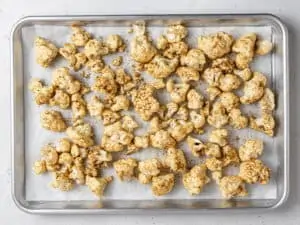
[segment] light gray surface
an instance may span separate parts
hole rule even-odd
[[[8,224],[66,224],[72,224],[76,225],[89,223],[90,224],[144,224],[218,224],[288,224],[300,224],[300,217],[299,213],[300,207],[298,190],[300,185],[300,181],[297,177],[300,171],[300,166],[296,165],[300,156],[296,147],[298,144],[297,136],[300,130],[300,124],[296,119],[296,113],[300,106],[296,101],[295,96],[300,94],[295,85],[300,85],[300,79],[295,76],[300,69],[300,64],[296,61],[299,54],[300,46],[300,19],[299,8],[300,4],[297,5],[297,1],[287,0],[269,0],[235,1],[231,0],[223,1],[195,1],[165,1],[153,0],[150,2],[133,0],[113,2],[95,0],[91,1],[81,1],[77,3],[73,0],[65,1],[59,0],[46,2],[38,1],[18,1],[6,0],[0,2],[0,33],[1,47],[0,60],[2,67],[2,73],[0,77],[1,88],[0,103],[0,108],[4,110],[1,115],[1,131],[0,142],[3,152],[0,158],[0,220]],[[19,18],[25,15],[40,14],[72,14],[76,13],[85,14],[106,14],[117,13],[121,14],[134,13],[223,13],[225,12],[234,12],[238,13],[255,12],[266,12],[273,13],[281,17],[288,26],[290,33],[290,39],[291,53],[290,57],[291,67],[291,101],[291,119],[292,123],[291,134],[291,195],[286,205],[278,210],[267,212],[259,212],[248,214],[241,212],[229,216],[221,213],[217,215],[213,214],[189,215],[150,215],[138,216],[134,215],[122,216],[49,216],[45,217],[28,215],[21,212],[16,208],[10,197],[10,162],[9,139],[9,109],[9,95],[9,34],[12,24]]]

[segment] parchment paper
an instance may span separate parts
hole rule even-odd
[[[61,192],[50,187],[49,185],[52,179],[50,174],[38,176],[34,175],[32,171],[32,166],[35,160],[40,159],[40,148],[44,145],[50,142],[55,142],[58,138],[66,136],[63,134],[59,134],[51,132],[41,128],[39,120],[40,114],[47,106],[38,106],[34,103],[32,95],[26,87],[29,81],[33,77],[37,77],[43,79],[46,83],[50,83],[52,70],[60,66],[67,66],[67,62],[63,59],[56,60],[55,64],[51,68],[45,69],[36,64],[34,52],[34,40],[36,36],[42,36],[54,42],[57,46],[61,46],[69,40],[71,32],[69,27],[61,26],[36,25],[23,28],[22,32],[24,65],[24,78],[25,126],[26,188],[26,199],[39,201],[46,200],[50,201],[65,200],[89,200],[98,199],[88,189],[86,186],[78,186],[73,190],[69,192]],[[272,179],[269,185],[246,185],[249,192],[248,198],[253,199],[271,199],[276,198],[277,185],[276,184],[276,174],[278,166],[278,160],[276,152],[274,150],[274,140],[264,135],[249,129],[232,131],[230,128],[231,143],[238,148],[248,137],[262,138],[265,144],[264,153],[262,157],[263,161],[272,169]],[[116,177],[108,187],[104,198],[109,199],[129,200],[130,199],[138,200],[155,199],[152,195],[150,186],[140,184],[136,181],[128,182],[120,182]],[[270,27],[240,27],[206,27],[200,28],[195,27],[189,28],[189,41],[192,46],[196,46],[196,37],[202,34],[207,34],[219,31],[223,31],[228,32],[237,37],[248,32],[256,32],[261,38],[271,40],[272,31]],[[170,194],[160,197],[160,199],[221,199],[222,197],[216,184],[212,182],[204,188],[203,192],[196,196],[190,196],[181,184],[180,178],[178,176],[176,186]],[[117,33],[129,41],[128,27],[88,27],[87,30],[93,33],[95,37],[102,38],[110,34]],[[268,76],[269,82],[272,83],[271,64],[271,55],[262,57],[258,57],[253,64],[254,68]],[[139,159],[144,159],[162,155],[162,151],[153,149],[147,149],[130,156]],[[102,123],[89,119],[95,130],[96,134],[96,139],[98,143],[102,132]],[[164,28],[158,27],[149,28],[151,34],[154,39],[163,33]],[[249,108],[242,108],[246,114],[258,115],[258,106],[252,106]],[[188,158],[194,163],[198,162],[190,153],[184,144],[180,146],[185,152]],[[65,110],[60,110],[66,118],[71,118],[70,113]],[[228,174],[235,174],[238,170],[230,168],[225,172]],[[104,58],[109,63],[118,54]],[[111,169],[106,169],[103,174],[115,174]],[[125,68],[129,66],[129,60],[125,57]],[[92,83],[93,77],[88,80],[84,78],[84,82]],[[205,141],[207,135],[203,135],[199,137]],[[143,124],[139,117],[135,116],[137,121]],[[137,134],[143,133],[144,129],[139,129]],[[199,87],[203,94],[203,87]],[[159,98],[168,98],[165,95]],[[77,78],[81,79],[77,72]],[[161,99],[165,102],[167,99]]]

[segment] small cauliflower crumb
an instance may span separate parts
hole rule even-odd
[[[135,169],[137,168],[138,164],[136,160],[132,158],[127,158],[129,159],[121,159],[113,163],[113,166],[119,179],[122,181],[129,181],[135,178]]]
[[[67,126],[62,115],[59,111],[51,110],[45,110],[45,111],[41,113],[40,120],[42,127],[48,130],[56,132],[62,132],[66,130],[67,128]]]
[[[169,133],[169,132],[164,130],[160,130],[151,135],[150,136],[150,140],[151,146],[156,148],[166,150],[168,149],[176,146],[176,142]]]
[[[262,116],[258,118],[250,117],[250,122],[249,127],[253,129],[264,133],[272,137],[273,135],[274,137],[274,131],[276,124],[274,118],[271,114],[263,113],[262,112]]]
[[[66,131],[66,133],[71,140],[76,144],[82,147],[88,147],[93,145],[94,143],[94,141],[93,136],[94,136],[92,128],[90,124],[84,123],[78,123],[80,124],[75,124],[71,127],[68,127]]]
[[[107,177],[99,178],[88,176],[86,176],[86,184],[93,193],[98,197],[102,197],[106,188],[106,187],[113,179],[113,177],[111,176]]]
[[[258,182],[261,184],[265,184],[269,183],[271,170],[266,166],[263,164],[261,160],[255,159],[257,160],[251,160],[242,162],[240,166],[240,170],[239,175],[246,183],[252,184]]]
[[[115,66],[121,66],[123,62],[123,57],[122,56],[118,56],[112,60],[112,65]]]
[[[273,45],[270,41],[266,40],[259,40],[257,41],[256,42],[256,48],[255,53],[258,55],[265,55],[271,52],[272,51]]]
[[[203,70],[206,64],[206,58],[204,52],[199,49],[190,49],[187,54],[180,57],[180,63],[182,66],[186,66],[190,68],[192,68],[200,72]]]
[[[187,164],[186,159],[184,153],[181,149],[170,148],[167,150],[167,154],[165,158],[164,163],[172,172],[178,173],[182,173],[186,171],[186,168]]]
[[[46,39],[41,37],[37,37],[35,40],[35,46],[36,62],[43,67],[49,67],[56,57],[58,53],[58,49],[53,43]]]
[[[175,183],[175,178],[174,174],[171,173],[169,174],[157,176],[152,178],[152,187],[151,185],[152,192],[155,196],[159,196],[167,194],[172,191],[173,188]]]
[[[248,139],[239,149],[239,156],[241,160],[241,161],[245,161],[253,159],[257,159],[258,157],[262,155],[263,149],[263,143],[261,140],[255,139]]]
[[[220,181],[219,187],[223,196],[224,197],[228,199],[235,197],[243,197],[248,195],[245,185],[242,180],[239,176],[224,176]]]

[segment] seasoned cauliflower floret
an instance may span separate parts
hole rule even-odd
[[[219,187],[223,196],[224,197],[229,199],[233,197],[243,197],[248,195],[245,185],[241,178],[238,176],[224,176],[220,181]]]
[[[222,169],[223,164],[222,160],[218,159],[214,157],[212,158],[207,158],[205,162],[205,164],[210,171],[221,171]]]
[[[203,107],[204,103],[204,97],[200,94],[194,89],[193,89],[189,90],[189,91],[187,95],[187,100],[188,102],[187,107],[190,109],[199,109]]]
[[[71,141],[69,139],[65,138],[60,138],[62,139],[59,139],[56,150],[61,153],[66,152],[66,153],[70,152],[71,148]]]
[[[97,145],[98,146],[94,146],[90,147],[88,153],[86,162],[87,166],[99,168],[99,166],[100,166],[107,162],[111,162],[112,160],[112,154],[102,149],[101,146]]]
[[[240,103],[239,97],[233,93],[231,92],[224,92],[219,95],[219,100],[221,104],[225,107],[226,111],[229,112],[234,109],[239,107]]]
[[[172,24],[174,25],[169,25],[166,30],[166,35],[165,35],[168,41],[168,42],[172,43],[175,42],[179,42],[181,41],[187,36],[188,32],[187,28],[180,24]]]
[[[114,112],[108,109],[105,109],[102,114],[102,119],[103,125],[108,125],[113,123],[119,120],[122,117],[116,112]]]
[[[190,85],[185,83],[174,83],[174,81],[170,79],[167,82],[166,86],[167,92],[171,93],[170,94],[171,100],[176,103],[180,103],[185,101],[186,99],[187,93],[190,87]]]
[[[135,169],[137,168],[138,164],[136,160],[132,158],[127,158],[129,159],[121,159],[113,163],[113,166],[115,170],[117,175],[121,181],[128,181],[132,180],[135,176]]]
[[[261,154],[262,156],[263,148],[263,143],[261,140],[255,139],[248,139],[239,149],[239,156],[241,160],[241,161],[245,161],[253,159],[257,159]]]
[[[130,43],[130,54],[133,60],[140,63],[146,63],[150,61],[155,55],[157,51],[150,41],[148,37],[144,35],[140,35],[133,37],[133,38]]]
[[[84,52],[87,57],[87,58],[92,60],[94,59],[98,59],[105,55],[107,55],[109,52],[109,50],[107,46],[101,41],[94,39],[90,39],[86,44],[84,48]]]
[[[214,59],[219,58],[230,52],[233,41],[233,37],[230,35],[224,32],[220,32],[206,36],[202,36],[198,37],[198,48],[202,50],[210,59]]]
[[[69,169],[71,169],[72,164],[74,160],[71,154],[66,152],[64,152],[60,154],[59,157],[58,162],[59,164],[64,166]]]
[[[239,77],[235,75],[231,74],[225,74],[225,75],[220,77],[219,83],[219,87],[222,91],[227,92],[229,92],[235,90],[239,88],[241,84],[241,81]]]
[[[202,112],[200,113],[196,113],[195,111],[191,111],[190,114],[190,120],[193,124],[195,129],[199,129],[203,127],[205,125],[206,121],[205,116]]]
[[[192,68],[200,72],[204,69],[204,67],[206,64],[206,58],[204,53],[199,49],[190,49],[187,54],[182,56],[181,56],[180,60],[180,64],[183,66],[188,66],[186,67]]]
[[[164,56],[170,59],[182,56],[182,55],[186,55],[188,51],[188,47],[187,43],[180,41],[182,42],[169,43],[169,44],[165,50],[164,49],[163,56]]]
[[[74,182],[73,180],[69,178],[69,173],[67,172],[56,172],[54,173],[53,174],[53,180],[51,184],[52,187],[60,190],[61,191],[68,191],[72,190],[74,186]]]
[[[181,79],[183,83],[186,83],[190,81],[198,81],[200,77],[199,72],[196,70],[190,67],[184,67],[182,66],[177,68],[176,73]]]
[[[92,128],[90,124],[84,123],[78,123],[80,124],[75,124],[71,127],[68,127],[66,131],[66,133],[68,136],[72,141],[74,143],[82,147],[88,147],[93,145],[94,143],[93,136],[94,136]]]
[[[130,106],[130,102],[128,98],[126,96],[122,95],[117,95],[119,96],[114,97],[113,102],[115,103],[111,106],[111,110],[113,111],[128,110],[129,106]]]
[[[223,166],[225,167],[230,165],[234,165],[234,166],[239,164],[240,160],[237,152],[235,148],[234,148],[229,145],[227,145],[222,148],[223,156]]]
[[[135,136],[134,139],[134,145],[138,148],[147,148],[149,145],[149,136]]]
[[[72,117],[73,121],[75,121],[79,119],[81,119],[85,117],[87,113],[86,105],[87,105],[86,101],[83,98],[83,96],[77,93],[73,95],[72,95],[71,99],[72,103],[71,105],[72,111]]]
[[[80,91],[81,89],[81,85],[80,81],[76,80],[70,73],[69,69],[65,67],[62,67],[55,70],[54,71],[52,77],[52,84],[60,89],[64,90],[69,94],[74,94]]]
[[[229,124],[233,126],[236,129],[242,129],[247,127],[248,125],[248,118],[245,116],[243,116],[240,109],[236,109],[236,108],[230,111],[228,115],[229,117]]]
[[[71,41],[75,46],[82,47],[86,44],[91,37],[91,34],[85,31],[82,27],[76,26],[72,26],[72,32],[73,32],[71,37]]]
[[[220,78],[224,76],[222,72],[219,68],[207,68],[202,75],[202,77],[208,84],[210,86],[214,87],[218,87],[220,84]]]
[[[81,185],[85,184],[85,180],[84,167],[80,166],[72,166],[70,176],[69,174],[69,178],[75,181],[76,183]]]
[[[51,106],[57,106],[61,108],[61,109],[65,109],[69,108],[70,104],[70,97],[65,91],[57,89],[55,92],[54,96],[50,99],[49,104]]]
[[[155,196],[159,196],[167,194],[172,191],[173,188],[175,183],[175,178],[174,174],[171,173],[169,174],[157,176],[152,178],[152,187],[151,185],[152,192]]]
[[[265,55],[272,51],[273,45],[270,41],[266,40],[259,40],[257,41],[256,42],[256,48],[255,53],[259,55]]]
[[[171,73],[175,71],[175,70],[178,65],[178,60],[177,58],[171,59],[169,59],[159,55],[157,55],[149,62],[151,63],[146,64],[145,67],[146,71],[155,78],[164,78],[168,77]]]
[[[53,86],[44,86],[40,79],[34,78],[30,80],[29,87],[28,87],[31,92],[33,92],[35,101],[37,105],[46,104],[48,104],[51,100],[54,94],[54,90]]]
[[[209,100],[212,101],[213,101],[222,93],[220,89],[216,87],[208,87],[206,90],[209,96]]]
[[[166,37],[164,35],[160,35],[157,40],[157,41],[156,45],[157,49],[161,50],[165,50],[166,49],[168,45],[168,41]]]
[[[190,171],[184,174],[182,179],[184,187],[191,195],[196,195],[200,193],[205,185],[210,182],[210,178],[208,177],[206,173],[207,169],[205,165],[206,164],[200,164],[195,166],[190,170]]]
[[[58,52],[58,48],[52,43],[48,40],[44,38],[40,37],[37,37],[35,40],[35,46],[36,62],[43,67],[49,67],[50,65],[56,57]]]
[[[213,157],[220,158],[222,156],[221,149],[219,145],[214,143],[208,143],[206,144],[205,155],[208,157]]]
[[[173,102],[170,102],[166,104],[166,108],[165,119],[169,119],[173,117],[172,116],[178,111],[178,104]]]
[[[115,80],[113,70],[112,72],[110,68],[106,68],[106,71],[101,70],[103,74],[101,76],[97,76],[95,79],[94,83],[92,86],[92,90],[95,91],[105,94],[111,95],[115,95],[117,93],[118,89],[118,85]]]
[[[198,157],[203,156],[207,148],[207,146],[199,140],[195,138],[193,138],[190,136],[187,137],[187,142],[188,146],[191,151],[193,155],[193,156]]]
[[[273,92],[268,88],[266,88],[263,96],[259,102],[260,107],[262,111],[262,112],[267,113],[271,113],[275,108],[275,97]]]
[[[153,147],[160,149],[166,150],[168,149],[176,146],[176,142],[169,133],[169,132],[164,130],[160,130],[158,131],[152,135],[150,135],[150,142]]]
[[[209,136],[209,141],[213,143],[215,143],[221,146],[222,147],[226,145],[227,143],[228,131],[225,129],[215,129],[217,130],[212,130]]]
[[[86,64],[87,68],[94,73],[99,74],[101,73],[105,66],[104,61],[100,58],[98,59],[89,59]]]
[[[86,176],[86,184],[89,188],[96,196],[101,197],[102,197],[107,185],[112,181],[113,177],[111,176],[107,177],[99,178],[88,176]]]
[[[130,116],[128,115],[124,115],[126,116],[122,117],[122,128],[129,132],[133,132],[135,129],[139,127],[138,123]]]
[[[221,57],[223,58],[219,58],[212,61],[212,63],[211,67],[214,68],[219,68],[222,72],[227,73],[232,73],[235,66],[233,61],[228,57]]]
[[[266,77],[262,74],[258,72],[254,72],[253,75],[252,79],[248,80],[250,81],[245,82],[244,90],[244,94],[240,99],[241,103],[244,104],[250,104],[255,102],[259,100],[263,97],[264,93],[264,91],[267,81]]]
[[[246,68],[241,70],[236,69],[234,70],[234,74],[240,77],[241,79],[245,81],[249,81],[251,79],[252,75],[252,70],[251,72],[250,68]]]
[[[256,118],[250,117],[250,123],[249,127],[253,129],[264,133],[270,136],[274,136],[274,131],[276,124],[274,118],[271,114],[263,113],[262,112],[262,116],[258,118]]]
[[[59,111],[51,110],[44,110],[46,111],[42,112],[40,118],[40,122],[43,128],[56,132],[62,132],[66,130],[67,128],[67,126],[62,115]]]
[[[68,60],[69,59],[78,52],[77,51],[76,45],[75,45],[71,43],[64,43],[64,46],[61,48],[59,48],[59,52],[64,58]]]
[[[132,100],[133,105],[137,113],[141,116],[143,120],[150,120],[153,114],[159,110],[159,102],[153,96],[153,87],[149,85],[143,85],[137,90],[133,93]]]
[[[179,120],[173,120],[170,124],[169,129],[170,130],[168,130],[172,137],[178,142],[179,142],[185,139],[186,136],[192,132],[194,128],[193,123],[189,121]]]
[[[94,95],[94,97],[93,95],[91,99],[87,104],[87,108],[89,112],[90,116],[97,118],[99,120],[100,120],[104,109],[104,105],[101,101],[99,97]]]
[[[123,41],[123,40],[120,35],[116,34],[112,34],[110,35],[106,38],[106,39],[104,44],[108,47],[109,51],[109,52],[114,53],[118,51],[120,52],[124,51],[125,47],[125,45]]]
[[[161,163],[158,159],[154,158],[150,159],[149,159],[142,161],[140,161],[138,165],[139,172],[140,172],[138,176],[139,182],[143,184],[147,184],[151,182],[152,178],[158,175],[159,175],[161,167],[162,167]]]
[[[167,155],[166,155],[164,163],[172,172],[181,173],[185,172],[186,170],[187,163],[186,160],[184,153],[181,149],[169,148],[167,151]]]
[[[253,184],[254,183],[258,182],[262,184],[266,184],[269,183],[271,170],[266,166],[263,164],[261,160],[255,159],[257,160],[252,160],[246,161],[241,163],[240,168],[239,176],[247,183]]]
[[[38,175],[39,175],[46,172],[47,170],[46,165],[46,161],[44,160],[38,160],[34,162],[33,168],[32,168],[35,174]]]
[[[223,176],[222,171],[213,171],[211,174],[212,178],[216,183],[217,184],[219,185],[222,177]]]
[[[224,126],[228,123],[229,119],[227,114],[226,113],[226,108],[219,102],[215,102],[217,103],[214,103],[211,111],[209,117],[208,115],[207,121],[210,125],[216,128],[220,128]]]

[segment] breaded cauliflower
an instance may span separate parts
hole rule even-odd
[[[207,122],[212,126],[216,128],[221,128],[227,124],[229,120],[228,116],[226,112],[226,108],[219,102],[215,102],[213,105],[212,109],[208,117],[207,118]]]
[[[94,141],[93,136],[94,136],[92,128],[90,124],[84,123],[78,123],[80,124],[75,124],[71,127],[68,127],[66,131],[66,133],[68,136],[72,141],[74,143],[82,147],[89,147],[93,145],[94,145]]]
[[[229,124],[235,128],[236,129],[242,129],[247,127],[248,125],[248,118],[245,116],[243,116],[240,109],[235,108],[231,110],[228,115],[229,117]]]
[[[107,186],[112,180],[114,178],[111,176],[107,177],[99,178],[88,176],[86,176],[86,184],[89,188],[96,196],[101,197],[102,197]]]
[[[251,160],[242,162],[240,166],[240,170],[239,175],[246,183],[252,184],[258,182],[261,184],[265,184],[269,183],[271,170],[266,166],[263,164],[261,160],[255,159],[256,160]]]
[[[38,175],[42,174],[46,172],[47,172],[46,163],[46,161],[44,160],[38,160],[34,162],[33,168],[32,168],[35,174]]]
[[[104,61],[100,58],[98,59],[89,59],[86,64],[87,68],[94,73],[99,74],[100,74],[105,67],[105,65]]]
[[[102,75],[96,77],[93,85],[92,86],[92,90],[98,92],[105,94],[111,95],[115,95],[117,93],[118,89],[118,85],[115,80],[114,73],[111,69],[107,67],[105,71],[102,70]]]
[[[43,67],[49,67],[50,65],[56,57],[58,52],[58,49],[53,43],[46,39],[41,37],[36,37],[35,42],[35,46],[36,62]]]
[[[219,100],[221,104],[225,107],[226,111],[229,112],[234,109],[238,108],[240,104],[240,101],[238,96],[231,92],[224,92],[219,95]]]
[[[271,52],[272,51],[273,45],[270,41],[266,40],[259,40],[257,41],[256,42],[256,46],[255,53],[258,55],[265,55]]]
[[[67,126],[62,115],[59,111],[51,110],[46,110],[40,114],[40,122],[42,127],[48,130],[56,132],[62,132],[66,130],[67,128]]]
[[[186,99],[187,93],[190,87],[190,85],[185,83],[174,83],[174,81],[170,79],[167,82],[166,86],[167,92],[171,93],[170,94],[171,100],[176,103],[180,103],[185,101]]]
[[[81,85],[80,81],[76,80],[70,73],[69,69],[65,67],[62,67],[55,70],[54,71],[52,77],[52,84],[60,89],[64,90],[69,94],[71,95],[76,93],[80,91],[81,89]]]
[[[211,67],[214,68],[219,68],[222,72],[226,74],[229,73],[229,74],[232,73],[235,67],[234,63],[231,58],[227,57],[221,57],[223,58],[219,58],[212,61]]]
[[[213,143],[215,143],[221,146],[222,147],[226,145],[227,143],[228,131],[225,129],[215,129],[217,130],[212,130],[209,137],[209,141]]]
[[[229,92],[235,90],[239,88],[241,84],[241,81],[239,77],[235,75],[231,74],[225,74],[225,75],[220,77],[219,83],[219,87],[222,91],[227,92]]]
[[[169,128],[168,130],[171,136],[178,142],[179,142],[185,139],[186,136],[190,134],[193,130],[194,128],[193,123],[189,121],[179,120],[173,120],[170,124]]]
[[[196,165],[188,172],[183,175],[182,181],[185,189],[192,195],[196,195],[202,192],[203,188],[206,184],[210,182],[210,178],[206,175],[207,167],[206,168],[205,164],[199,164],[197,165]]]
[[[138,164],[136,160],[132,158],[128,158],[126,159],[121,159],[113,163],[113,166],[119,179],[122,181],[129,181],[135,178],[135,169],[137,168]]]
[[[271,114],[263,113],[262,112],[262,116],[258,118],[250,117],[250,123],[249,127],[253,129],[264,133],[270,136],[274,136],[274,131],[276,124],[274,118]]]
[[[206,58],[204,53],[199,49],[190,49],[187,54],[180,57],[180,64],[187,67],[192,68],[200,72],[203,70],[206,64]]]
[[[164,56],[170,59],[171,59],[182,56],[182,55],[186,55],[188,51],[188,47],[189,48],[187,43],[180,41],[182,42],[169,43],[166,49],[164,50],[163,55]]]
[[[194,111],[190,111],[190,121],[192,122],[195,129],[199,129],[203,127],[205,125],[206,121],[205,116],[202,112],[198,113]]]
[[[263,143],[261,140],[255,139],[248,139],[239,149],[239,156],[242,162],[243,161],[247,161],[253,159],[257,159],[261,154],[262,156],[263,148]]]
[[[123,52],[125,48],[125,45],[123,40],[121,36],[117,34],[110,34],[112,35],[108,35],[108,36],[105,40],[104,44],[108,47],[110,53],[121,52]]]
[[[240,99],[241,103],[244,104],[250,104],[255,102],[259,100],[263,97],[264,93],[264,91],[267,81],[266,77],[262,74],[258,72],[254,72],[253,75],[252,79],[248,80],[250,81],[245,82],[244,90],[244,94]]]
[[[38,105],[44,104],[48,104],[53,96],[54,94],[54,87],[52,86],[44,86],[41,80],[37,78],[33,78],[30,82],[28,87],[30,91],[34,94],[35,103]]]
[[[220,81],[221,77],[225,77],[224,76],[221,70],[222,69],[217,68],[208,68],[203,72],[202,77],[208,84],[210,86],[214,87],[218,87],[220,85]]]
[[[206,90],[209,96],[209,100],[212,101],[213,101],[222,93],[220,89],[216,87],[208,87]]]
[[[180,24],[172,24],[174,25],[169,25],[166,30],[166,34],[165,35],[168,41],[168,42],[172,43],[176,42],[180,42],[181,41],[187,36],[188,32],[187,28]]]
[[[170,173],[171,174],[167,174],[158,176],[152,178],[152,187],[151,185],[152,192],[155,196],[159,196],[167,194],[172,191],[173,188],[175,183],[175,178],[174,174]]]
[[[208,157],[213,157],[220,158],[222,156],[221,149],[219,145],[214,143],[208,143],[206,144],[205,155]]]
[[[181,66],[176,69],[176,73],[180,78],[183,83],[186,83],[190,81],[198,81],[200,77],[199,72],[195,69],[194,68]]]
[[[178,60],[177,58],[171,59],[169,59],[159,55],[157,55],[147,64],[145,64],[145,68],[147,72],[155,78],[164,78],[168,77],[171,73],[175,71],[178,65]]]
[[[248,195],[245,185],[242,179],[238,176],[226,176],[222,178],[221,178],[219,186],[220,188],[220,190],[223,196],[224,197],[228,199],[235,197],[243,197]]]
[[[138,35],[134,37],[133,38],[130,43],[130,55],[133,60],[140,63],[147,63],[151,61],[151,60],[155,55],[157,51],[156,49],[149,40],[149,39],[147,36],[143,35]]]
[[[214,157],[210,158],[208,158],[205,160],[205,164],[210,171],[221,171],[223,166],[223,161]]]
[[[167,150],[167,154],[164,161],[164,165],[169,168],[170,168],[171,171],[177,173],[182,173],[186,171],[186,168],[187,164],[186,159],[184,153],[181,149],[170,148]]]
[[[204,52],[210,59],[214,59],[219,58],[230,52],[233,41],[233,37],[230,35],[224,32],[218,32],[218,33],[207,35],[209,36],[202,36],[198,37],[198,48]]]
[[[156,148],[166,150],[168,149],[176,146],[176,142],[175,139],[173,139],[169,132],[164,130],[160,130],[151,135],[150,136],[150,140],[151,146]]]
[[[143,161],[140,161],[138,165],[139,172],[138,179],[141,184],[147,184],[151,182],[152,178],[158,175],[159,175],[162,165],[158,158],[153,158],[151,159],[147,159]]]
[[[69,108],[70,104],[70,97],[65,91],[57,89],[55,92],[54,96],[50,99],[49,104],[51,106],[57,106],[61,108],[61,109],[65,109]]]
[[[69,178],[69,172],[60,172],[58,171],[53,173],[53,180],[51,184],[52,187],[60,190],[61,191],[68,191],[72,190],[74,186],[74,182],[73,180]]]
[[[260,107],[262,111],[262,112],[267,113],[271,113],[275,108],[275,97],[273,92],[268,88],[266,88],[263,96],[259,102]]]
[[[101,41],[94,39],[92,39],[88,41],[84,47],[84,52],[87,57],[87,58],[92,60],[101,58],[103,56],[108,54],[109,52],[109,50],[107,46]]]
[[[249,81],[252,77],[252,72],[250,68],[246,68],[241,70],[235,69],[233,73],[238,76],[244,81]]]
[[[222,157],[223,162],[223,166],[225,167],[231,165],[237,166],[240,162],[240,160],[236,149],[229,145],[227,145],[222,148],[223,158]]]
[[[191,151],[193,155],[193,156],[198,157],[203,156],[207,148],[207,147],[204,143],[199,140],[195,138],[193,138],[190,136],[187,137],[187,142],[188,146]]]
[[[92,96],[90,101],[88,101],[87,106],[88,111],[90,115],[90,116],[94,117],[99,120],[100,120],[104,109],[104,104],[103,104],[98,96],[94,95],[95,96]]]
[[[112,106],[111,105],[111,110],[113,111],[128,110],[129,106],[130,106],[130,102],[128,98],[126,96],[122,95],[117,95],[119,96],[114,97],[113,102],[114,102]]]
[[[76,46],[81,47],[85,46],[85,45],[89,40],[91,38],[91,34],[86,31],[81,27],[77,26],[72,26],[72,30],[73,32],[71,38],[71,42]]]
[[[130,116],[128,115],[126,115],[122,117],[122,128],[129,132],[133,132],[135,129],[139,127],[138,123]]]

